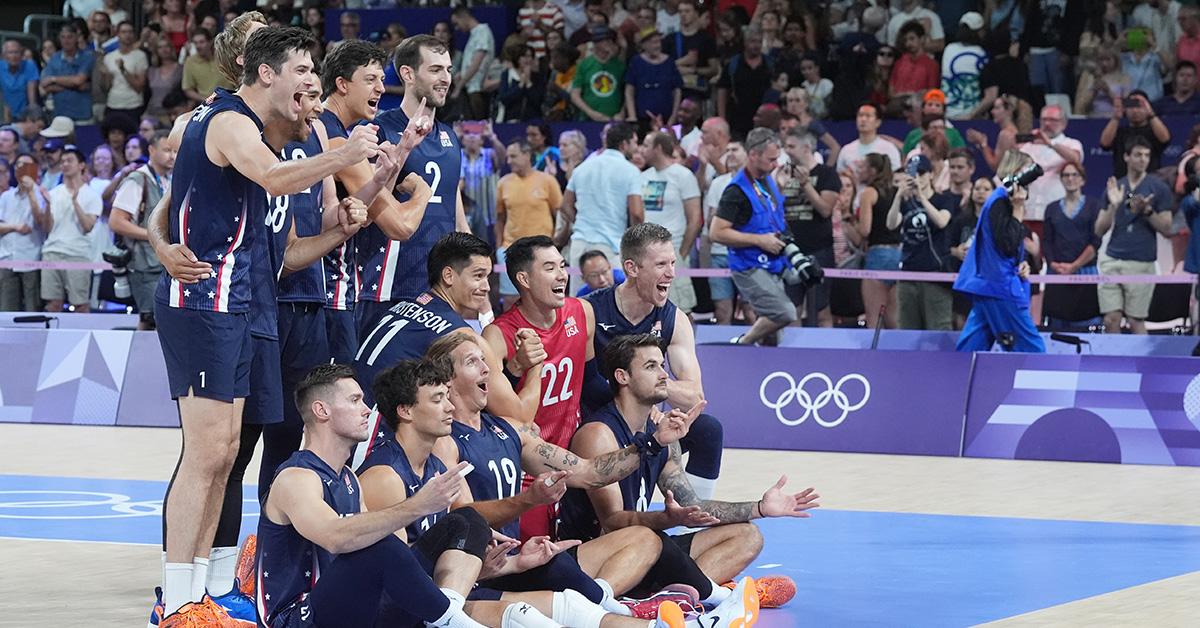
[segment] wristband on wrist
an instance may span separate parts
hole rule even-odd
[[[644,432],[638,432],[633,437],[633,443],[637,446],[639,453],[644,456],[656,456],[663,450],[663,446],[655,439],[650,435]]]

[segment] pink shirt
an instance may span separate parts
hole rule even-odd
[[[892,94],[900,94],[918,92],[939,87],[940,83],[940,68],[934,59],[926,53],[914,56],[905,53],[895,60],[889,82]]]

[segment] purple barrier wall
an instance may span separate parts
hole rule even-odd
[[[964,438],[966,456],[981,457],[1200,466],[1200,360],[1189,358],[1129,358],[1094,356],[1035,356],[1011,354],[979,354],[975,364]]]
[[[972,355],[940,352],[877,351],[873,352],[742,347],[709,345],[696,348],[703,369],[708,411],[721,420],[725,428],[725,445],[731,447],[958,456],[960,451],[962,422]]]

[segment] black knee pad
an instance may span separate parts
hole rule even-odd
[[[449,550],[459,550],[483,559],[492,537],[491,529],[484,518],[472,508],[468,507],[452,511],[443,517],[420,537],[413,546],[432,562],[436,562],[442,553]]]

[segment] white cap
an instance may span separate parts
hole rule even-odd
[[[65,116],[57,116],[53,118],[50,126],[40,132],[40,135],[47,138],[64,138],[69,136],[74,133],[75,127],[74,121],[70,118]]]
[[[982,30],[984,26],[984,18],[980,13],[972,11],[963,14],[958,23],[967,27],[972,30]]]

